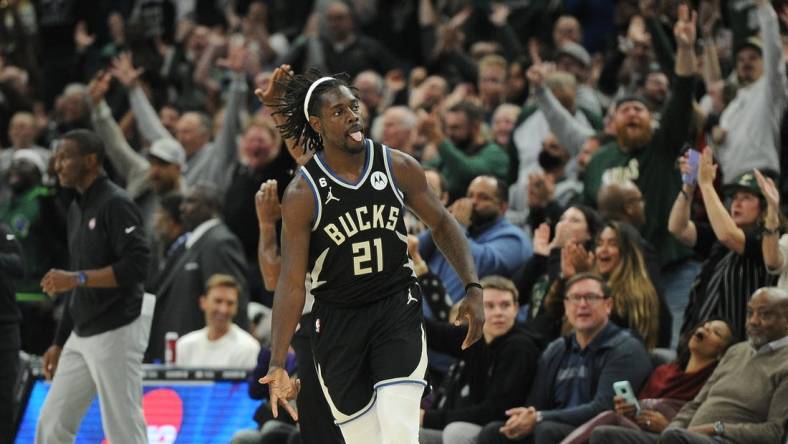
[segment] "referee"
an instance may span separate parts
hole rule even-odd
[[[44,355],[44,372],[47,379],[54,378],[40,415],[36,433],[36,444],[73,443],[81,420],[94,397],[98,393],[104,433],[111,443],[147,443],[147,432],[141,408],[142,382],[142,357],[146,347],[155,300],[152,296],[144,296],[143,288],[149,257],[149,252],[139,210],[123,191],[109,180],[101,171],[104,149],[101,141],[92,131],[74,130],[63,135],[55,155],[55,168],[60,184],[77,192],[77,196],[69,208],[67,218],[70,271],[52,269],[46,274],[40,284],[48,295],[67,293],[66,307],[53,344]]]

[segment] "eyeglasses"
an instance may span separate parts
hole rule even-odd
[[[564,299],[572,304],[577,305],[582,301],[584,301],[590,305],[598,303],[607,297],[603,295],[595,293],[586,293],[584,294],[571,294],[567,295]]]

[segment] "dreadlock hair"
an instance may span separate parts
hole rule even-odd
[[[311,67],[304,75],[287,75],[282,84],[278,85],[284,89],[284,94],[277,102],[269,104],[274,110],[274,114],[281,114],[285,119],[285,123],[278,126],[283,139],[293,139],[298,144],[304,147],[304,151],[311,150],[316,152],[323,149],[322,137],[312,128],[304,114],[304,103],[309,87],[317,80],[326,75],[319,70]],[[313,90],[308,107],[308,115],[318,115],[323,102],[322,95],[328,91],[343,86],[347,87],[355,96],[358,90],[349,83],[350,79],[346,73],[332,75],[333,79],[322,82]]]

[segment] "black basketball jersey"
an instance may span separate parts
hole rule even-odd
[[[397,187],[392,173],[390,148],[365,139],[366,161],[358,182],[352,185],[336,175],[323,159],[323,153],[319,152],[299,170],[313,192],[315,205],[309,251],[308,270],[312,283],[311,292],[317,301],[339,306],[363,305],[392,295],[411,285],[415,280],[412,263],[407,253],[407,234],[404,221],[405,206],[402,193]]]

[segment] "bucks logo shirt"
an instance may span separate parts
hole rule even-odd
[[[357,183],[349,183],[334,173],[324,160],[323,152],[319,152],[299,170],[312,189],[315,204],[309,250],[308,269],[312,283],[311,292],[317,301],[339,306],[361,305],[379,300],[401,291],[416,280],[407,251],[407,235],[403,217],[405,210],[402,192],[397,188],[391,169],[391,149],[366,138],[365,143],[365,163]]]

